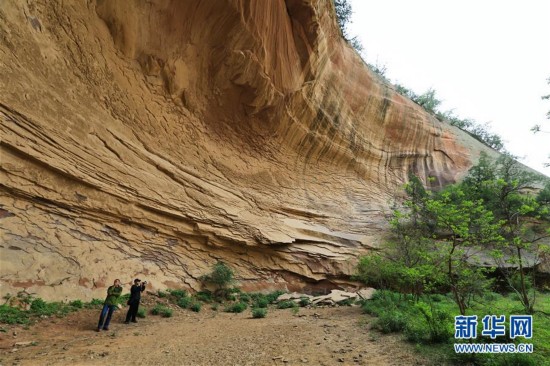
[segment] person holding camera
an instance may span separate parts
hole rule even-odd
[[[104,302],[104,305],[100,315],[99,321],[97,329],[98,333],[102,329],[106,331],[109,327],[110,322],[113,312],[117,306],[117,298],[121,295],[122,291],[120,280],[116,279],[114,282],[114,284],[107,289],[107,296]]]
[[[128,301],[129,309],[126,316],[125,324],[129,324],[129,322],[137,323],[136,317],[138,310],[141,297],[141,292],[143,292],[147,283],[145,280],[142,284],[140,279],[135,279],[130,291],[130,297]]]

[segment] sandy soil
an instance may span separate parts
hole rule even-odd
[[[122,323],[126,310],[116,311],[109,331],[95,332],[99,310],[83,310],[61,319],[57,318],[45,319],[27,329],[20,327],[12,327],[0,334],[0,365],[235,365],[428,365],[411,347],[394,336],[386,336],[369,329],[368,322],[373,319],[364,316],[358,307],[322,308],[301,309],[296,315],[290,310],[269,309],[266,319],[252,319],[250,309],[240,314],[234,314],[212,311],[208,305],[199,313],[174,308],[174,315],[171,319],[150,315],[135,324],[126,325]],[[26,346],[13,346],[17,342],[30,342],[34,344]],[[145,304],[146,309],[152,304]]]

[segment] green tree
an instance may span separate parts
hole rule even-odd
[[[532,133],[550,133],[550,131],[548,130],[544,130],[538,123],[531,128]],[[541,97],[541,99],[546,100],[550,100],[550,94]],[[550,167],[550,155],[549,157],[549,161],[545,163],[544,164],[545,167]],[[550,109],[546,114],[547,119],[550,119]],[[548,78],[547,82],[550,86],[550,78]]]
[[[363,50],[363,46],[357,37],[350,37],[347,28],[348,24],[351,23],[351,17],[353,12],[350,3],[346,0],[334,0],[334,4],[336,16],[343,37],[356,51],[360,52]]]
[[[418,96],[413,100],[421,106],[426,110],[432,113],[436,113],[437,109],[440,105],[442,101],[436,97],[436,91],[430,87],[426,92]]]
[[[481,200],[469,200],[459,186],[450,186],[434,199],[429,199],[426,203],[427,210],[435,220],[438,241],[440,242],[440,248],[446,264],[446,270],[447,280],[460,311],[464,315],[472,296],[482,294],[491,283],[484,275],[485,269],[477,262],[476,252],[484,247],[502,240],[498,232],[500,226],[494,223],[494,216],[490,211],[486,210]]]
[[[503,154],[495,163],[485,155],[481,157],[477,165],[472,168],[463,183],[464,189],[470,200],[482,200],[485,206],[494,213],[496,222],[500,225],[499,233],[503,238],[493,254],[502,273],[505,277],[511,289],[517,293],[527,312],[532,312],[536,298],[535,285],[535,276],[527,276],[527,268],[533,268],[538,259],[540,253],[545,250],[545,245],[540,242],[548,236],[544,229],[544,223],[536,223],[535,219],[544,217],[548,210],[544,203],[545,192],[544,188],[536,198],[530,193],[540,181],[540,176],[526,171],[510,154]]]
[[[214,284],[217,288],[215,294],[217,298],[226,298],[228,293],[228,289],[229,285],[233,283],[234,279],[234,274],[233,270],[224,263],[219,261],[212,267],[212,271],[210,274],[202,276],[201,279],[205,282]]]

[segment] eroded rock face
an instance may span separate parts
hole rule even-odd
[[[38,3],[9,0],[0,3],[0,76],[1,164],[0,174],[1,294],[24,289],[48,299],[100,297],[116,277],[127,283],[136,276],[148,280],[154,288],[177,287],[200,289],[198,277],[208,272],[217,259],[232,265],[246,290],[282,288],[305,291],[319,287],[332,288],[349,279],[359,255],[378,245],[385,228],[384,213],[411,171],[423,177],[433,176],[435,186],[452,182],[464,174],[483,147],[461,131],[441,123],[373,75],[339,34],[331,1],[296,0],[250,1],[229,0],[211,1],[186,0],[47,2]]]

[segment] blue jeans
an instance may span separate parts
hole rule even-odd
[[[103,327],[104,330],[108,329],[109,325],[113,312],[117,306],[115,305],[109,305],[105,304],[101,312],[98,325],[98,329],[100,329]]]

